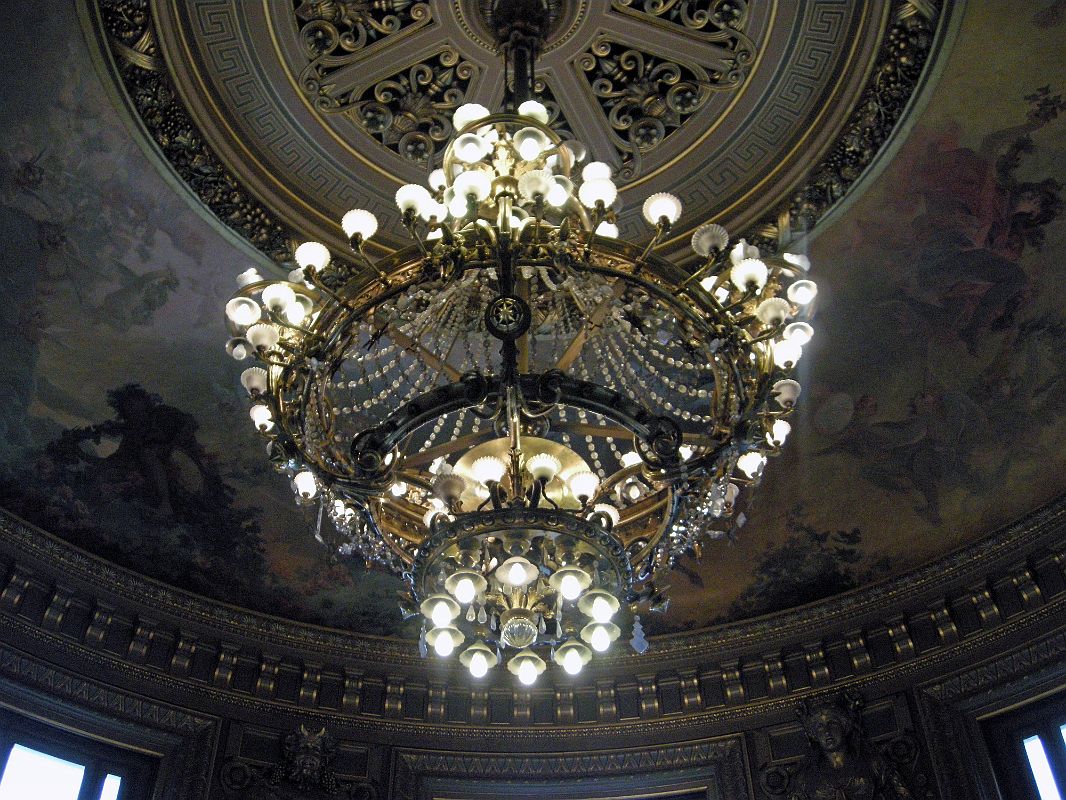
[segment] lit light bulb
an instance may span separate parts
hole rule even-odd
[[[567,651],[563,659],[563,665],[564,669],[568,674],[575,675],[580,672],[584,665],[581,655],[576,647]]]
[[[782,340],[774,343],[773,348],[773,360],[776,366],[783,368],[793,367],[800,358],[802,354],[802,347],[794,340]]]
[[[318,488],[314,474],[308,470],[304,470],[297,473],[293,479],[293,483],[296,490],[300,495],[306,499],[312,498],[317,494]]]
[[[510,583],[516,586],[524,585],[526,581],[526,570],[522,564],[515,562],[510,568],[508,574],[508,579]]]
[[[597,235],[612,239],[618,238],[619,234],[619,229],[616,224],[606,221],[602,221],[597,227],[595,232]]]
[[[612,175],[612,169],[607,163],[594,161],[586,165],[583,169],[581,174],[583,180],[587,181],[594,180],[609,180]]]
[[[377,232],[378,224],[375,214],[363,209],[352,209],[342,217],[341,226],[346,235],[351,238],[357,235],[364,240],[368,240]]]
[[[305,269],[312,267],[319,270],[323,269],[330,263],[330,252],[326,246],[318,242],[310,241],[304,243],[297,247],[294,253],[295,260],[300,267]]]
[[[484,677],[488,671],[488,662],[484,653],[478,651],[473,653],[470,659],[468,666],[470,672],[473,677],[478,678]]]
[[[590,610],[594,622],[603,623],[609,622],[614,612],[609,602],[602,596],[595,597]],[[603,630],[600,627],[596,630]]]
[[[536,666],[532,659],[522,661],[518,668],[518,676],[521,683],[528,686],[534,684],[538,676]]]
[[[784,329],[783,336],[786,340],[794,342],[800,346],[804,346],[813,338],[814,330],[809,324],[802,322],[796,322],[789,325]]]
[[[767,439],[771,446],[782,446],[785,442],[791,430],[791,424],[784,420],[776,420],[771,427],[771,431],[767,433]]]
[[[395,481],[390,488],[391,494],[395,497],[399,498],[404,496],[407,492],[407,483],[400,481]]]
[[[447,657],[453,652],[455,645],[451,632],[446,630],[442,630],[437,635],[434,641],[434,649],[437,654],[442,657]]]
[[[620,460],[623,467],[631,467],[641,463],[643,458],[635,451],[631,451],[622,455]]]
[[[279,282],[272,284],[262,291],[262,299],[263,303],[267,308],[276,313],[281,313],[291,304],[296,303],[296,296],[291,287],[284,283]]]
[[[225,311],[226,315],[235,325],[242,326],[249,326],[259,321],[262,313],[259,304],[250,298],[239,297],[231,300],[227,303]]]
[[[271,411],[269,407],[263,404],[255,404],[250,410],[250,416],[257,429],[263,432],[267,432],[273,428],[274,424]]]
[[[445,627],[449,625],[452,619],[451,613],[447,603],[442,601],[434,604],[431,615],[431,621],[435,627]]]
[[[736,462],[737,468],[743,472],[750,478],[755,478],[761,473],[767,461],[766,456],[756,451],[751,451],[739,457]]]
[[[458,602],[465,605],[473,601],[476,593],[476,587],[471,579],[464,577],[456,584],[454,593]]]
[[[581,583],[575,574],[565,574],[561,580],[559,586],[559,590],[564,599],[569,600],[574,600],[579,596],[582,590]]]
[[[299,298],[295,298],[293,302],[288,305],[284,308],[283,315],[288,323],[295,326],[301,324],[307,316],[308,312],[308,308],[303,303],[299,302]]]
[[[817,294],[817,286],[813,281],[807,280],[800,280],[792,284],[789,288],[787,292],[788,299],[798,305],[805,305],[811,302]]]
[[[611,641],[609,633],[605,626],[597,626],[592,633],[590,640],[591,647],[598,652],[604,652],[610,647]]]

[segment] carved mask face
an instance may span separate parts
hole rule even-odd
[[[805,727],[810,738],[825,752],[836,752],[841,750],[845,747],[851,727],[850,721],[843,715],[833,709],[821,709],[810,717]]]

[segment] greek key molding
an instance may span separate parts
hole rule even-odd
[[[883,6],[875,3],[861,11],[836,2],[813,0],[804,10],[785,48],[790,67],[757,90],[767,99],[752,116],[729,124],[741,126],[729,134],[727,147],[713,148],[672,141],[680,134],[666,136],[640,168],[650,170],[636,181],[649,183],[643,191],[670,190],[679,195],[685,206],[718,218],[735,228],[744,228],[765,247],[776,244],[782,219],[797,230],[814,224],[843,196],[891,138],[913,93],[921,84],[950,14],[942,3],[885,0],[892,23],[880,45],[864,95],[840,78],[842,42],[874,35],[872,18]],[[286,257],[287,248],[264,238],[261,227],[269,221],[255,210],[265,211],[271,220],[293,220],[301,235],[323,239],[344,253],[344,242],[321,221],[337,217],[355,204],[367,207],[382,219],[381,247],[398,247],[400,239],[392,235],[396,215],[391,206],[392,189],[343,163],[340,156],[309,137],[261,87],[256,56],[241,39],[246,27],[232,3],[196,3],[187,12],[188,33],[172,34],[195,36],[202,64],[197,67],[216,82],[222,106],[238,101],[240,125],[264,125],[262,144],[275,155],[260,154],[279,169],[277,192],[256,177],[255,191],[272,205],[212,210],[231,227],[245,217],[256,222],[244,235],[273,257]],[[711,37],[718,52],[745,60],[746,36],[757,49],[766,8],[754,2],[728,4],[739,19],[713,16],[717,5],[693,1],[669,5],[670,10],[659,14],[657,5],[617,0],[605,11],[591,12],[583,2],[548,49],[575,52],[586,15],[601,13],[607,21],[648,19],[649,37],[680,43],[680,37]],[[363,75],[362,66],[381,63],[382,47],[392,40],[409,42],[417,59],[426,57],[427,36],[443,26],[479,52],[463,54],[480,65],[489,64],[482,37],[467,18],[473,0],[455,0],[463,12],[436,20],[432,13],[377,37],[367,35],[359,48],[360,34],[350,32],[353,58],[364,59],[346,67],[346,88],[352,75]],[[802,178],[795,166],[783,164],[777,154],[783,149],[802,154],[795,141],[797,121],[811,116],[802,99],[824,97],[831,109],[823,124],[843,127],[810,179],[791,190],[781,184],[787,174]],[[174,65],[163,64],[165,49],[155,46],[150,52],[137,45],[138,38],[115,23],[113,14],[105,37],[117,64],[124,65],[148,58],[165,76]],[[294,0],[287,13],[296,36],[315,14],[335,18],[341,4],[319,4],[324,11],[307,12],[308,4]],[[547,71],[543,77],[560,103],[569,104],[581,75],[564,76]],[[392,156],[374,169],[396,172],[397,183],[417,178],[399,167],[400,141],[409,131],[390,130]],[[152,6],[145,0],[81,0],[96,9],[99,26],[104,6],[137,7],[150,31]],[[738,205],[736,190],[752,175],[768,173],[767,191],[757,192]],[[713,127],[719,106],[710,103],[690,115],[698,128]],[[288,199],[298,195],[313,199],[319,215],[307,220]],[[582,116],[576,138],[587,138],[590,130],[584,109],[565,107],[571,125]],[[691,226],[683,220],[670,243],[682,258]],[[630,236],[643,227],[636,210],[620,220],[623,235]],[[389,76],[376,65],[363,91]],[[684,155],[684,175],[660,172]],[[695,62],[704,71],[716,60],[705,51]],[[257,134],[232,133],[256,148]],[[411,153],[416,157],[428,147],[421,137]],[[210,140],[193,126],[194,134],[210,149]],[[272,12],[271,24],[280,24],[282,13]],[[866,65],[848,64],[846,68],[867,72]],[[294,8],[305,8],[305,20],[296,15]],[[355,121],[352,128],[373,137]],[[328,22],[340,30],[349,23]],[[496,102],[481,94],[473,100]],[[706,24],[699,12],[710,10]],[[161,146],[166,159],[176,157]],[[686,50],[675,45],[668,53]],[[705,221],[692,216],[691,225]],[[399,4],[408,10],[419,4]],[[633,49],[634,41],[619,42]]]

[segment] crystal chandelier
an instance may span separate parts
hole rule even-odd
[[[585,147],[555,134],[544,105],[531,97],[533,63],[553,12],[546,0],[495,0],[491,15],[514,89],[509,110],[499,114],[470,103],[454,111],[454,135],[428,186],[404,185],[395,198],[413,246],[375,262],[363,250],[379,224],[368,210],[350,210],[340,223],[353,249],[349,260],[334,259],[322,243],[299,245],[288,280],[263,279],[254,268],[238,276],[239,290],[226,306],[232,357],[258,361],[240,376],[251,399],[251,417],[276,468],[290,479],[297,503],[315,506],[334,523],[334,545],[391,568],[406,581],[406,613],[423,616],[422,650],[457,658],[478,678],[501,662],[527,686],[553,661],[572,675],[629,629],[635,650],[647,648],[636,611],[666,607],[665,578],[678,557],[737,530],[769,456],[778,452],[791,428],[787,418],[801,390],[791,373],[813,332],[807,320],[816,291],[803,256],[766,257],[713,222],[701,225],[691,237],[698,263],[685,270],[655,253],[683,210],[672,194],[652,194],[642,207],[651,231],[642,247],[617,241],[616,189],[608,164],[585,160]]]

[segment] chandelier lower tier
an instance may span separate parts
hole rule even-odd
[[[666,579],[676,559],[738,529],[768,456],[778,452],[791,427],[786,420],[801,390],[791,373],[813,331],[806,320],[816,291],[803,256],[765,257],[712,222],[698,228],[691,241],[700,263],[686,270],[656,255],[656,247],[682,213],[678,199],[655,193],[643,204],[649,239],[640,247],[617,241],[616,188],[608,164],[583,162],[584,147],[555,134],[543,105],[518,95],[513,112],[492,114],[481,106],[463,105],[454,114],[455,134],[429,187],[402,186],[396,199],[413,247],[374,263],[363,249],[378,227],[372,213],[354,209],[342,221],[355,261],[333,259],[327,247],[313,242],[299,246],[289,280],[264,280],[253,268],[239,276],[240,289],[227,306],[230,355],[259,362],[242,373],[254,423],[266,440],[270,459],[291,481],[298,503],[315,505],[333,521],[332,543],[343,553],[357,552],[404,577],[406,613],[423,615],[423,648],[457,658],[478,678],[501,662],[524,683],[532,684],[551,660],[573,675],[628,630],[638,652],[646,647],[637,611],[666,606]],[[525,48],[517,34],[508,41],[527,78],[535,43]]]

